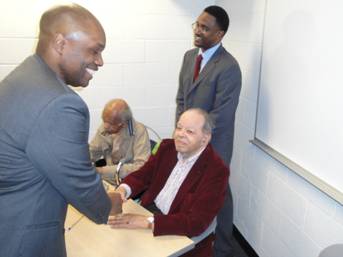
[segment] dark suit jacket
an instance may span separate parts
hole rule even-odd
[[[68,202],[97,223],[106,223],[111,205],[102,184],[100,177],[91,166],[88,148],[89,116],[88,108],[79,96],[57,78],[55,74],[38,56],[34,55],[28,58],[3,80],[0,84],[0,256],[13,257],[23,256],[30,257],[65,257],[64,226],[67,206]]]
[[[154,228],[153,232],[155,236],[162,235],[185,235],[191,237],[201,234],[210,224],[223,204],[229,171],[219,157],[215,153],[210,145],[208,145],[193,166],[180,188],[175,198],[167,215],[159,214],[155,214]],[[141,205],[146,206],[152,204],[154,200],[162,189],[177,162],[177,154],[173,139],[163,140],[156,155],[152,155],[145,165],[137,171],[132,173],[122,181],[127,184],[132,188],[133,197],[146,189],[145,193],[141,196]]]
[[[238,104],[241,87],[241,73],[239,65],[232,55],[225,50],[221,45],[208,62],[200,73],[198,78],[193,83],[195,60],[198,53],[199,49],[195,48],[186,52],[184,57],[182,66],[179,77],[179,86],[176,99],[177,106],[176,115],[176,122],[183,111],[191,108],[200,108],[208,112],[214,123],[215,127],[212,136],[211,144],[228,166],[230,162],[232,154],[234,129],[235,113]]]

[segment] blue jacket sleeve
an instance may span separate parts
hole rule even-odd
[[[56,98],[47,105],[40,114],[30,134],[26,149],[27,154],[37,169],[65,199],[69,203],[75,207],[96,223],[106,223],[111,206],[110,201],[105,191],[100,177],[95,171],[91,164],[89,156],[88,140],[89,126],[89,114],[87,106],[77,94],[66,94]]]

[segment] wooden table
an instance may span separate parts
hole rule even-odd
[[[67,252],[68,257],[153,257],[178,256],[188,251],[194,247],[193,241],[185,236],[163,236],[153,237],[151,230],[145,229],[112,229],[106,225],[97,225],[81,214],[73,207],[69,206],[65,225],[66,231],[65,233]],[[123,213],[134,213],[147,215],[152,214],[133,200],[129,200],[123,204]]]

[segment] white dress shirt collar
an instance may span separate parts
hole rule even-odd
[[[219,43],[217,44],[203,52],[202,49],[199,49],[199,53],[197,54],[201,54],[203,58],[201,64],[200,72],[203,68],[211,58],[213,55],[221,45],[221,43]]]
[[[188,162],[186,163],[194,162],[199,158],[200,154],[204,151],[205,147],[202,148],[195,154],[189,157],[185,158],[183,157],[181,153],[178,152],[177,155],[178,161],[183,162],[181,163],[185,163]]]

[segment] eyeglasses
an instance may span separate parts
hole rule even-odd
[[[200,32],[205,33],[210,31],[210,28],[204,25],[199,24],[198,22],[193,22],[191,26],[193,30],[197,30],[196,29],[200,30]]]

